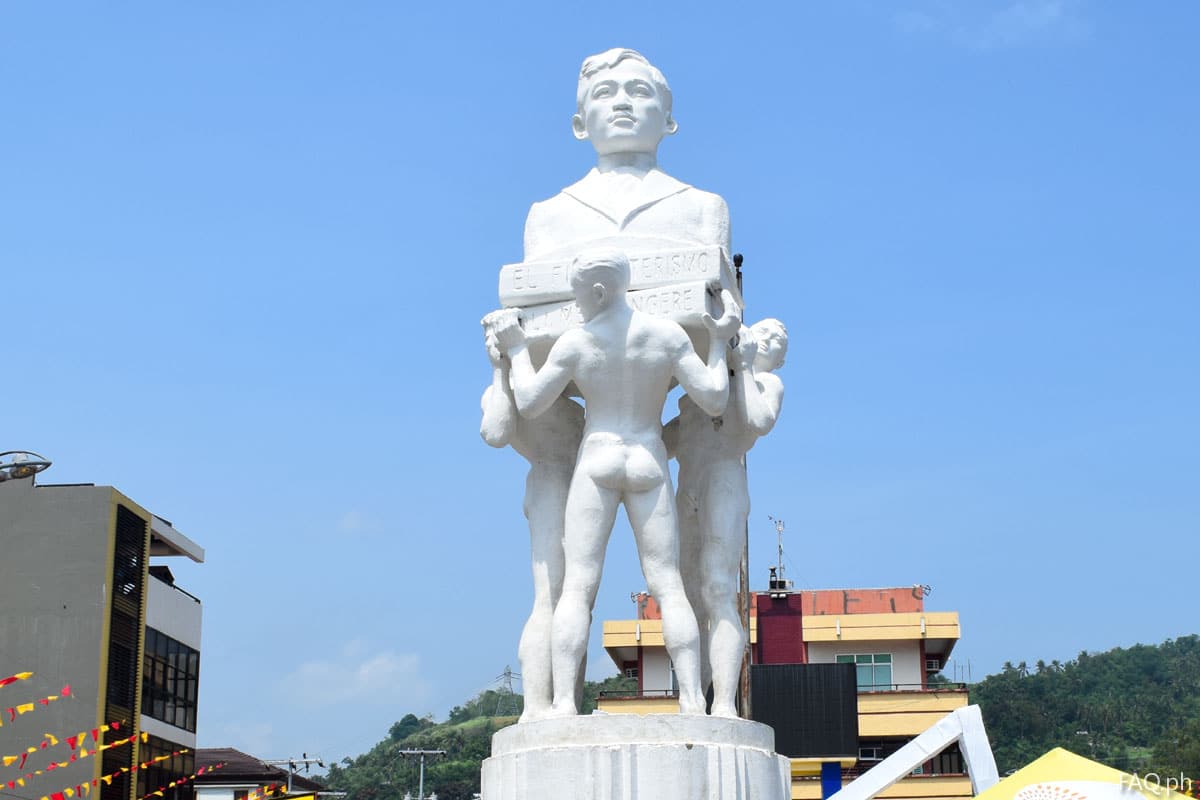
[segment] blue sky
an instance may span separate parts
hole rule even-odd
[[[1194,574],[1200,528],[1200,321],[1200,168],[1195,3],[1122,4],[1061,0],[847,2],[767,4],[371,3],[5,3],[0,6],[0,295],[5,321],[0,449],[35,449],[56,461],[43,481],[113,484],[205,546],[207,564],[171,563],[180,584],[206,600],[199,741],[275,758],[306,751],[334,759],[364,751],[406,712],[444,714],[511,665],[531,595],[521,498],[525,462],[478,439],[478,397],[490,377],[477,320],[494,306],[498,266],[519,260],[525,211],[589,169],[593,153],[570,136],[576,72],[583,56],[615,45],[641,49],[670,79],[681,133],[663,143],[659,162],[675,176],[726,197],[746,272],[747,317],[780,316],[791,330],[783,419],[752,453],[751,573],[760,586],[775,552],[769,514],[786,519],[789,575],[802,588],[931,584],[927,608],[960,611],[964,636],[955,653],[977,679],[1009,660],[1045,660],[1197,632]],[[629,617],[642,582],[626,527],[614,534],[596,619]],[[596,631],[590,674],[610,674]]]

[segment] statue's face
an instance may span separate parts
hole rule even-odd
[[[593,76],[584,99],[582,113],[573,117],[573,126],[577,138],[590,140],[599,155],[633,152],[655,153],[662,137],[675,131],[676,126],[664,106],[664,99],[656,88],[646,65],[633,59],[625,59],[613,67],[602,70]]]
[[[784,345],[783,334],[773,326],[761,326],[756,325],[752,330],[758,349],[755,358],[755,370],[769,372],[779,368],[784,355]]]
[[[600,283],[589,284],[584,283],[573,287],[573,291],[577,305],[585,322],[592,320],[605,306],[610,291]]]

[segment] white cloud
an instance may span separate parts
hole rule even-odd
[[[374,534],[380,531],[381,527],[377,520],[365,512],[357,510],[350,510],[345,513],[337,523],[337,532],[347,536],[362,536]]]
[[[302,662],[280,679],[278,686],[290,699],[292,704],[312,707],[364,701],[399,705],[420,703],[426,700],[431,690],[430,683],[421,677],[419,656],[387,650],[371,653],[363,642],[355,641],[346,645],[335,656]]]
[[[1084,15],[1083,0],[1012,0],[989,9],[972,4],[931,0],[918,6],[901,11],[894,18],[897,28],[906,34],[935,36],[946,39],[959,46],[979,50],[991,50],[1045,44],[1063,44],[1086,39],[1092,30]]]

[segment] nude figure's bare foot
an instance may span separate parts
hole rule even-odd
[[[731,718],[739,718],[736,708],[731,705],[718,704],[714,704],[710,715],[714,717]]]
[[[706,703],[703,698],[689,701],[681,697],[680,700],[680,714],[702,716],[706,715]]]
[[[570,717],[578,715],[578,711],[573,703],[556,703],[549,708],[541,718],[546,719]]]
[[[519,724],[536,721],[547,718],[550,714],[550,707],[535,708],[533,709],[526,707],[518,721]]]

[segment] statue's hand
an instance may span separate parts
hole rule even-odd
[[[519,321],[519,311],[515,309],[504,309],[488,315],[488,318],[492,318],[492,330],[499,348],[503,353],[510,353],[514,349],[521,346],[525,343],[525,336]]]
[[[702,317],[702,321],[712,336],[719,340],[726,341],[731,339],[738,330],[741,324],[737,305],[730,290],[722,290],[721,295],[723,306],[723,312],[720,319],[715,320],[706,312]]]
[[[748,369],[752,366],[758,351],[758,343],[750,329],[741,325],[738,334],[737,353],[740,364],[744,369]]]
[[[488,331],[485,335],[485,344],[490,362],[494,368],[499,368],[503,365],[504,356],[500,351],[496,337],[492,332]]]

